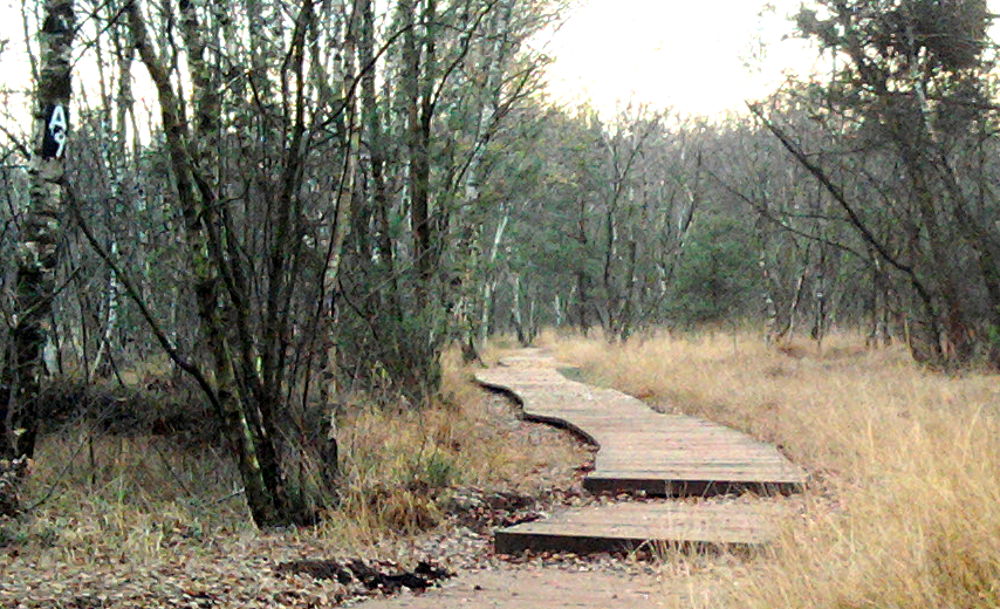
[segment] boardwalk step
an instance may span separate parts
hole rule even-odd
[[[694,549],[743,549],[756,547],[769,542],[775,535],[776,510],[753,509],[745,505],[707,504],[699,505],[656,503],[634,503],[570,509],[542,520],[518,525],[497,531],[495,538],[495,550],[502,554],[515,554],[527,551],[573,552],[580,554],[631,550],[647,544]]]
[[[773,476],[766,482],[756,481],[760,477],[758,472],[743,476],[737,474],[708,476],[706,471],[680,472],[672,474],[661,471],[644,474],[640,472],[615,472],[603,471],[598,475],[588,475],[583,482],[584,489],[592,493],[641,493],[654,497],[708,497],[725,494],[738,494],[746,492],[768,496],[793,494],[801,491],[803,487],[802,479],[798,476],[791,476],[782,481],[779,476]]]

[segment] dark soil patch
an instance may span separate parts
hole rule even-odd
[[[370,591],[379,591],[385,594],[392,594],[404,587],[414,590],[425,590],[439,581],[452,577],[453,573],[429,561],[420,561],[412,571],[400,570],[397,565],[385,562],[376,562],[368,563],[360,559],[345,561],[318,559],[305,559],[279,563],[274,568],[275,574],[303,574],[319,580],[335,580],[343,586],[358,582]]]

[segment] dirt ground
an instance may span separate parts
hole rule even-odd
[[[362,609],[458,609],[465,607],[479,609],[564,609],[577,608],[600,609],[651,609],[672,606],[684,593],[678,590],[670,591],[653,574],[632,574],[610,570],[572,571],[561,569],[530,567],[502,567],[464,573],[440,587],[418,595],[406,592],[393,598],[366,601],[356,606]]]

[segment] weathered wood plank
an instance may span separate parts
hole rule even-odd
[[[748,548],[768,543],[775,535],[774,512],[768,511],[746,510],[744,506],[690,505],[676,505],[660,503],[641,503],[637,504],[615,504],[606,506],[568,510],[554,515],[547,519],[506,528],[496,533],[495,546],[498,553],[513,554],[528,550],[585,553],[630,550],[649,543],[688,548]]]
[[[702,477],[693,477],[688,480],[681,480],[679,475],[668,481],[664,481],[661,477],[588,476],[584,481],[584,488],[591,493],[642,493],[650,496],[663,497],[709,497],[720,495],[750,492],[761,495],[789,495],[800,491],[802,484],[797,480],[783,482],[775,480],[764,483],[753,480],[738,481],[734,476],[727,476],[725,481],[707,480]]]

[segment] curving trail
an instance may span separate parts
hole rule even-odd
[[[509,393],[522,404],[525,418],[568,428],[599,447],[593,469],[584,480],[584,487],[591,492],[642,492],[649,496],[686,497],[750,491],[760,494],[790,493],[799,490],[806,481],[805,471],[788,461],[776,448],[734,430],[693,416],[657,414],[640,400],[611,389],[601,389],[567,379],[558,371],[559,363],[539,349],[529,349],[502,360],[501,366],[479,372],[475,379],[484,386]],[[634,547],[652,541],[701,546],[751,546],[768,542],[777,515],[769,508],[739,503],[714,504],[669,502],[644,502],[568,510],[542,521],[519,525],[497,532],[496,545],[498,552],[511,553],[527,549],[583,552]]]
[[[776,449],[730,429],[693,417],[657,414],[640,401],[616,391],[596,388],[566,379],[558,372],[559,364],[540,350],[529,349],[502,360],[502,365],[476,374],[479,384],[511,394],[522,404],[525,418],[570,429],[599,447],[594,470],[586,478],[585,487],[593,492],[630,490],[668,497],[701,496],[749,489],[762,493],[791,493],[806,483],[805,471],[789,462]],[[496,531],[495,551],[508,555],[525,550],[587,552],[627,549],[654,541],[681,547],[751,547],[768,542],[783,511],[774,504],[751,499],[712,501],[667,499],[616,503],[557,511],[548,518]],[[508,565],[464,573],[421,596],[404,596],[361,603],[365,609],[542,609],[658,609],[692,604],[696,587],[679,588],[652,576],[596,570],[575,573],[564,569]]]

